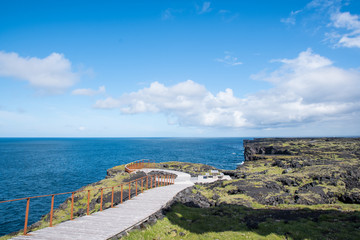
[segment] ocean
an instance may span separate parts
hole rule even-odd
[[[0,138],[0,201],[31,196],[73,191],[91,183],[98,181],[106,177],[106,170],[115,166],[142,159],[151,159],[157,162],[176,161],[208,164],[221,169],[234,169],[244,161],[243,138]],[[25,215],[26,201],[20,201],[0,204],[0,236],[22,229]],[[51,197],[34,199],[30,200],[29,225],[39,220],[42,216],[50,211]],[[55,207],[59,206],[69,195],[63,195],[55,198]]]

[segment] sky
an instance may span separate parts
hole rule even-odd
[[[0,137],[265,137],[360,136],[360,1],[314,0],[190,1],[50,1],[0,0]]]

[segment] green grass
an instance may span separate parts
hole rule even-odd
[[[210,170],[215,170],[216,168],[212,166],[207,165],[198,163],[190,163],[184,162],[170,161],[172,162],[168,162],[156,163],[156,168],[163,169],[168,169],[181,171],[189,173],[195,175],[205,175],[205,174],[210,172]]]
[[[130,233],[124,240],[151,239],[271,239],[356,239],[360,239],[360,213],[355,211],[344,213],[339,211],[329,210],[317,210],[299,208],[299,210],[290,210],[286,212],[280,209],[256,209],[233,205],[223,205],[205,209],[187,207],[181,204],[175,204],[165,218],[159,221],[154,225],[143,230],[136,230]]]

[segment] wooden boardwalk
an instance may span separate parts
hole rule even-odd
[[[54,226],[35,231],[26,236],[20,236],[11,238],[17,240],[28,240],[32,239],[47,240],[103,240],[111,238],[124,231],[129,230],[140,223],[145,221],[152,215],[158,211],[174,198],[176,194],[193,184],[190,180],[190,175],[186,173],[176,171],[156,169],[142,169],[142,171],[146,171],[148,172],[152,170],[164,171],[178,175],[178,176],[175,180],[175,184],[167,186],[150,189],[127,201],[112,208],[107,209],[101,212],[97,212],[90,215],[77,218],[71,221],[67,221]]]

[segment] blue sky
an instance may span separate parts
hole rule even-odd
[[[209,137],[284,136],[359,136],[360,131],[360,2],[332,0],[266,1],[106,1],[15,1],[1,0],[0,8],[0,137]]]

